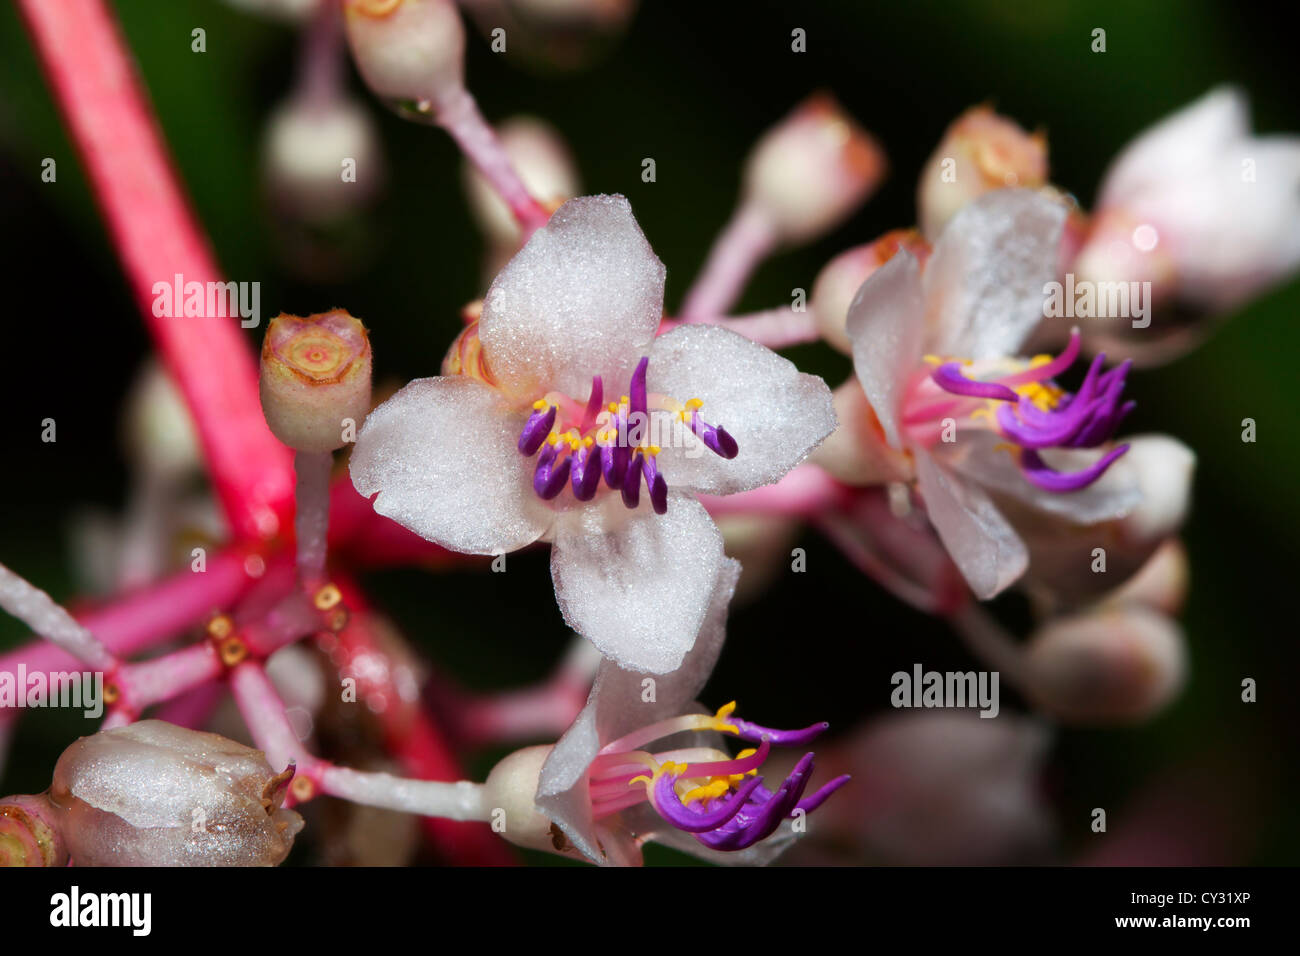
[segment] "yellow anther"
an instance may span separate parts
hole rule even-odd
[[[1006,451],[1014,457],[1016,453],[1019,449],[1015,445],[1008,443],[999,443],[994,446],[994,451]]]
[[[719,708],[715,714],[715,718],[720,720],[728,717],[737,709],[737,702],[734,700]]]
[[[628,395],[622,395],[620,398],[620,404],[630,404],[630,399]]]
[[[1036,368],[1048,364],[1053,360],[1053,356],[1046,354],[1040,354],[1031,358],[1029,364],[1031,368]]]
[[[981,407],[972,412],[969,416],[972,420],[982,418],[988,418],[989,420],[993,420],[993,413],[991,409],[987,407]]]
[[[923,360],[925,363],[937,366],[944,364],[943,359],[936,355],[930,354],[923,355]]]
[[[540,399],[533,403],[533,410],[542,411],[549,407],[549,403],[545,399]]]
[[[551,432],[547,437],[546,441],[549,445],[554,446],[560,441],[560,437],[556,432]]]
[[[582,441],[583,445],[588,448],[592,447],[594,443],[593,437],[587,435]]]
[[[629,780],[629,786],[639,783],[643,783],[648,785],[653,783],[652,777],[645,775],[640,775]]]
[[[607,411],[612,414],[617,413],[618,407],[618,403],[611,402],[607,404]]]
[[[698,398],[691,398],[686,403],[686,408],[693,410],[699,409],[704,404],[702,400]]]
[[[661,448],[659,446],[651,445],[650,446],[646,446],[645,451],[648,455],[652,456],[656,456],[661,453]]]

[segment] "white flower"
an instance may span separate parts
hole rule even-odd
[[[454,348],[445,368],[461,373],[414,381],[369,415],[350,461],[354,485],[381,513],[451,550],[482,554],[507,553],[539,540],[553,541],[552,574],[560,607],[568,624],[625,667],[660,673],[675,669],[696,638],[723,560],[722,538],[695,495],[737,493],[779,480],[835,428],[830,392],[822,381],[738,334],[712,326],[684,326],[656,339],[662,315],[664,268],[654,254],[621,196],[577,198],[562,206],[500,273],[487,294],[481,319]]]

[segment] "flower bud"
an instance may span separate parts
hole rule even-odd
[[[1105,597],[1103,603],[1107,606],[1117,606],[1130,603],[1138,603],[1171,616],[1177,615],[1183,608],[1189,588],[1189,562],[1185,546],[1176,538],[1170,538],[1163,543],[1139,570],[1128,581]]]
[[[759,140],[748,158],[744,175],[743,202],[763,215],[781,242],[794,243],[810,240],[831,229],[848,217],[878,184],[885,171],[884,153],[871,136],[851,119],[830,96],[817,95],[809,99]]]
[[[520,115],[506,121],[498,126],[498,138],[529,193],[549,208],[555,208],[580,192],[580,183],[573,157],[558,131],[545,121]],[[464,166],[464,179],[472,214],[492,245],[512,256],[522,235],[518,223],[507,205],[468,160]]]
[[[465,35],[457,8],[450,0],[344,0],[346,31],[356,64],[367,84],[375,94],[390,105],[421,113],[436,113],[443,103],[463,89],[463,62]]]
[[[300,451],[318,453],[333,451],[345,444],[345,429],[348,419],[358,428],[370,409],[372,360],[367,331],[361,322],[344,309],[302,317],[282,314],[271,320],[266,331],[261,358],[260,393],[264,415],[273,433],[288,446]]]
[[[581,854],[569,846],[567,839],[551,819],[537,809],[535,802],[542,767],[553,749],[549,744],[525,748],[508,756],[494,767],[485,782],[483,800],[490,809],[495,829],[508,841],[523,848],[563,853],[582,859]],[[495,825],[499,818],[502,827]]]
[[[918,185],[918,218],[925,237],[933,241],[956,212],[980,196],[992,190],[1011,187],[1039,188],[1045,184],[1048,170],[1046,137],[1040,131],[1030,135],[1014,122],[999,115],[986,105],[970,108],[950,125],[922,172]]]
[[[354,100],[342,99],[316,103],[295,97],[279,105],[268,121],[263,148],[264,180],[273,204],[299,219],[320,224],[338,219],[374,195],[383,177],[382,164],[377,136],[369,112]],[[355,163],[355,181],[343,180],[344,161]]]
[[[191,417],[182,397],[169,376],[156,361],[150,361],[141,369],[128,396],[125,417],[125,442],[131,462],[144,473],[172,478],[180,476],[198,468],[201,463],[200,447]]]
[[[1178,623],[1158,612],[1137,604],[1096,611],[1050,622],[1032,637],[1027,650],[1027,694],[1043,711],[1069,722],[1105,724],[1138,722],[1154,715],[1173,699],[1184,683],[1187,667],[1185,641]]]
[[[216,735],[189,730],[152,719],[82,738],[66,749],[56,765],[49,800],[56,813],[57,827],[76,866],[163,866],[276,865],[286,857],[303,822],[296,812],[280,808],[292,772],[276,775],[261,752]]]
[[[845,354],[852,354],[852,346],[845,330],[848,309],[862,284],[901,247],[905,247],[923,263],[930,248],[915,230],[900,229],[888,232],[872,242],[851,248],[834,257],[821,271],[814,282],[810,304],[818,327],[827,342]]]

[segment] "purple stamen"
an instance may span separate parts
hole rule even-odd
[[[661,515],[666,513],[668,506],[667,496],[668,492],[667,484],[662,474],[657,471],[656,456],[648,454],[644,456],[641,470],[644,477],[654,512]]]
[[[571,481],[574,497],[580,501],[589,501],[595,496],[602,473],[600,458],[587,445],[582,445],[572,454]]]
[[[932,380],[947,392],[973,398],[1015,401],[1018,396],[1013,390],[1004,385],[993,382],[980,382],[969,379],[960,373],[960,363],[950,362],[937,367],[931,374]]]
[[[723,427],[710,425],[700,417],[698,411],[692,411],[689,423],[689,427],[703,442],[714,453],[727,460],[734,459],[738,454],[738,443]]]
[[[535,454],[554,426],[558,409],[553,405],[548,405],[545,410],[535,410],[528,418],[520,435],[518,443],[518,450],[526,456],[531,456]]]
[[[808,753],[799,762],[778,791],[772,793],[763,788],[755,788],[745,806],[726,823],[710,832],[696,834],[696,839],[705,845],[718,850],[742,850],[771,835],[779,826],[782,820],[794,811],[809,781],[813,768],[813,753]]]
[[[1089,467],[1076,472],[1058,472],[1047,465],[1034,449],[1025,449],[1020,454],[1020,468],[1025,478],[1032,483],[1048,491],[1062,493],[1077,491],[1092,484],[1102,476],[1112,463],[1125,453],[1129,447],[1128,443],[1113,449]]]
[[[820,722],[798,730],[780,730],[765,727],[730,716],[723,721],[737,728],[736,736],[751,743],[761,743],[765,737],[774,745],[782,745],[801,746],[813,740],[830,727],[828,722]]]
[[[831,794],[850,781],[851,776],[846,773],[835,778],[823,786],[811,796],[799,802],[796,809],[803,811],[805,814],[810,813],[817,809]]]
[[[647,384],[648,356],[643,356],[639,362],[632,376],[629,391],[629,416],[639,413],[643,416],[648,416],[648,401]]]
[[[665,772],[659,776],[654,785],[654,806],[658,813],[672,825],[684,831],[697,834],[717,829],[730,821],[743,810],[750,795],[758,789],[762,782],[762,777],[752,778],[737,789],[735,794],[716,800],[717,806],[709,810],[701,804],[694,806],[684,804],[678,796],[674,786],[676,779]]]
[[[569,455],[561,455],[557,445],[548,444],[539,456],[533,479],[533,485],[535,493],[544,500],[552,500],[560,493],[569,477],[571,462]]]
[[[621,445],[616,437],[613,444],[601,446],[600,453],[602,473],[607,486],[612,489],[617,490],[622,486],[627,472],[628,450],[625,446]]]
[[[624,475],[621,488],[622,499],[625,506],[630,509],[634,509],[639,505],[640,485],[642,473],[642,467],[643,453],[638,449],[635,453],[629,466]]]

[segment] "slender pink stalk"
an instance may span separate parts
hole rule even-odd
[[[850,495],[849,490],[816,466],[804,464],[793,469],[777,483],[737,494],[725,496],[700,495],[699,500],[714,517],[737,514],[809,518],[818,515],[825,509],[846,500]]]
[[[102,671],[110,669],[117,663],[115,657],[92,632],[59,605],[48,594],[0,564],[0,607],[19,619],[52,644],[60,648],[84,664]]]
[[[283,702],[260,662],[250,660],[240,664],[230,672],[230,686],[241,714],[257,747],[262,750],[273,769],[281,771],[292,762],[297,765],[297,774],[317,783],[324,763],[309,753],[299,740],[287,716]]]
[[[156,713],[158,719],[180,726],[192,729],[201,729],[206,726],[212,714],[224,699],[227,692],[225,681],[215,680],[193,688],[188,694],[164,703]]]
[[[147,707],[153,704],[173,699],[220,676],[224,668],[215,648],[207,640],[145,662],[126,664],[119,668],[114,678],[121,695],[114,709],[130,713],[134,719]]]
[[[344,64],[346,53],[341,4],[333,2],[320,2],[303,37],[299,57],[299,70],[295,94],[309,104],[325,105],[334,101],[342,90]]]
[[[807,311],[797,312],[790,308],[783,307],[745,315],[726,317],[705,317],[693,320],[693,324],[709,324],[729,329],[771,349],[778,349],[794,345],[817,341],[821,337],[814,315]],[[681,320],[663,319],[658,334],[663,334],[683,324],[690,324]]]
[[[329,484],[333,457],[331,452],[315,453],[299,451],[295,453],[296,496],[295,534],[297,541],[297,563],[300,580],[306,588],[313,590],[324,584],[330,499]]]
[[[257,397],[256,367],[235,319],[213,316],[172,318],[155,314],[155,283],[216,281],[221,277],[206,242],[187,205],[156,128],[156,122],[115,25],[102,0],[18,0],[52,87],[76,142],[130,284],[152,334],[193,415],[216,492],[232,528],[243,538],[267,537],[277,532],[293,495],[289,452],[272,436],[263,419]]]
[[[754,269],[770,253],[777,243],[777,237],[767,218],[757,208],[741,205],[715,241],[702,270],[686,294],[678,316],[681,321],[689,323],[706,321],[708,317],[725,315],[735,304]]]
[[[548,221],[549,213],[528,191],[494,130],[482,115],[472,94],[462,88],[448,95],[438,108],[437,121],[455,140],[465,155],[508,206],[523,231],[522,241],[526,241],[530,235]]]

